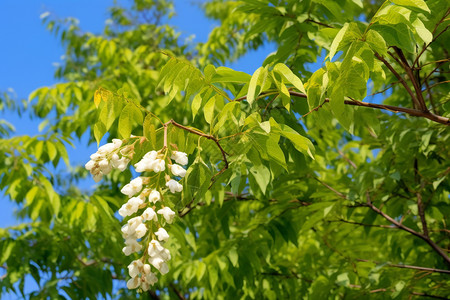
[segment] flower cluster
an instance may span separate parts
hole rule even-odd
[[[141,173],[145,172],[148,177],[140,176],[132,180],[121,189],[122,193],[128,196],[127,202],[123,204],[119,210],[119,214],[125,218],[129,218],[126,223],[121,229],[125,244],[122,250],[126,256],[142,252],[142,256],[138,259],[131,262],[128,268],[131,279],[126,283],[129,289],[141,288],[145,292],[158,281],[156,270],[164,275],[170,271],[167,263],[171,258],[169,250],[164,247],[164,243],[169,239],[169,234],[162,226],[173,223],[175,212],[164,203],[164,194],[169,191],[173,193],[181,192],[183,188],[179,181],[187,173],[183,166],[188,164],[187,154],[179,151],[170,151],[172,156],[168,157],[169,149],[165,146],[162,150],[147,152],[139,162],[134,165],[136,171]],[[126,168],[133,155],[133,145],[127,146],[121,150],[122,141],[114,139],[113,142],[100,147],[97,153],[93,154],[86,166],[97,181],[110,172],[113,167],[122,171]],[[174,177],[170,176],[169,171]]]
[[[151,265],[162,274],[166,274],[169,270],[167,263],[171,258],[170,252],[161,244],[169,240],[169,235],[162,225],[172,223],[176,212],[163,204],[162,191],[159,180],[160,174],[168,169],[177,177],[185,177],[186,171],[181,165],[173,164],[171,160],[167,158],[167,148],[159,151],[151,151],[145,154],[141,160],[134,165],[137,172],[152,172],[156,175],[149,177],[137,177],[122,188],[121,192],[130,198],[119,210],[119,214],[124,218],[136,213],[141,209],[145,209],[137,216],[132,218],[121,228],[125,241],[124,254],[128,255],[139,252],[146,247],[142,257],[134,261],[128,266],[131,279],[126,283],[129,289],[141,288],[145,292],[158,280],[152,270]],[[172,193],[181,192],[183,187],[179,182],[166,176],[166,185]],[[179,163],[187,164],[187,154],[173,150],[171,158]],[[166,161],[169,162],[166,169]],[[155,232],[154,228],[158,228]]]
[[[130,158],[126,156],[130,153],[130,147],[122,147],[122,140],[117,139],[113,139],[112,142],[104,145],[99,148],[98,151],[90,156],[90,160],[85,164],[85,168],[90,171],[95,181],[98,182],[101,180],[103,175],[107,175],[111,172],[113,168],[120,169],[118,170],[123,171],[127,168]]]

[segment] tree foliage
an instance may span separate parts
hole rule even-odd
[[[57,20],[45,15],[44,24],[61,39],[66,50],[64,63],[55,71],[62,83],[37,89],[30,96],[26,110],[43,121],[40,136],[13,136],[11,124],[0,122],[0,188],[16,204],[23,224],[0,230],[1,293],[13,292],[28,298],[66,298],[79,299],[147,297],[155,299],[227,299],[234,297],[249,299],[406,298],[432,297],[445,299],[450,293],[449,192],[450,152],[448,66],[450,9],[446,0],[339,1],[211,0],[204,4],[205,15],[221,23],[210,34],[207,43],[182,45],[175,29],[165,23],[173,9],[171,1],[135,0],[131,9],[115,5],[110,11],[110,21],[100,36],[81,31],[75,19]],[[110,172],[91,192],[78,187],[89,173],[80,166],[71,166],[66,148],[87,133],[92,143],[118,137],[129,144],[131,134],[137,137],[132,164],[137,163],[146,152],[173,145],[190,156],[182,195],[167,195],[168,205],[179,214],[175,222],[166,228],[171,237],[166,246],[171,251],[170,272],[161,277],[150,292],[139,294],[125,287],[130,259],[122,254],[121,218],[115,213],[126,200],[119,189],[137,175],[130,170]],[[268,43],[277,44],[277,50],[266,58],[260,68],[249,74],[222,66]],[[6,93],[0,99],[0,109],[16,109]],[[31,275],[38,287],[30,292],[25,283],[26,275]],[[320,62],[320,68],[310,71],[313,62]],[[71,173],[58,171],[66,167]]]

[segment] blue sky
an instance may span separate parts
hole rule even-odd
[[[96,33],[101,33],[108,15],[108,8],[113,5],[113,0],[63,0],[41,0],[25,1],[4,0],[0,2],[0,37],[3,42],[0,48],[0,92],[12,89],[18,100],[27,99],[29,94],[38,87],[51,85],[56,82],[53,76],[55,68],[54,64],[60,62],[60,58],[64,51],[58,39],[47,31],[40,18],[41,13],[48,12],[59,18],[72,17],[79,19],[81,30]],[[206,41],[209,33],[216,24],[211,20],[206,19],[200,7],[202,0],[174,0],[176,14],[169,23],[177,27],[184,37],[195,35],[194,41],[199,42]],[[253,52],[231,65],[235,69],[252,74],[262,63],[267,55],[275,49],[271,45],[256,52]],[[1,112],[0,119],[5,119],[16,127],[15,135],[34,135],[39,134],[38,127],[40,121],[33,121],[25,117],[20,118],[10,112]],[[72,164],[83,164],[88,160],[89,154],[96,151],[96,144],[86,148],[86,139],[83,141],[74,143],[77,149],[68,149]],[[5,198],[0,196],[0,228],[21,223],[13,217],[14,205]],[[94,181],[89,179],[87,185],[93,185]],[[130,3],[124,0],[118,2]]]

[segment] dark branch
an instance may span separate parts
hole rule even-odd
[[[366,195],[367,199],[367,205],[374,211],[399,228],[410,233],[415,236],[418,237],[423,240],[431,246],[444,260],[449,266],[450,264],[450,258],[445,252],[442,248],[441,248],[427,236],[416,231],[408,227],[397,221],[388,215],[372,204],[368,191]]]
[[[405,113],[412,116],[419,117],[423,117],[433,121],[439,123],[449,126],[450,124],[450,119],[448,118],[437,115],[430,112],[424,112],[420,110],[400,107],[388,105],[371,103],[353,100],[346,100],[343,102],[347,105],[359,106],[363,107],[379,109],[388,110],[396,113],[400,112]],[[293,91],[289,91],[290,95],[301,98],[307,98],[307,95],[302,93]],[[235,101],[242,101],[246,99],[246,95],[241,97],[234,100]],[[329,98],[325,98],[324,102],[329,102]],[[272,93],[266,93],[267,94],[274,94]],[[264,95],[265,93],[260,94]]]

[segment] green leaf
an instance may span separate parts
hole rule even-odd
[[[11,240],[7,241],[3,241],[2,250],[0,253],[0,265],[3,265],[7,260],[9,258],[12,251],[15,245],[15,243]]]
[[[203,109],[205,119],[208,124],[211,124],[212,121],[214,116],[214,112],[216,99],[217,94],[216,96],[210,98],[206,104],[205,105]]]
[[[156,146],[156,131],[155,126],[152,122],[151,124],[151,119],[154,117],[150,114],[147,114],[144,120],[143,127],[143,133],[146,138],[150,141],[155,148]]]
[[[231,248],[228,253],[228,257],[230,261],[234,267],[237,267],[238,261],[238,254],[235,248]]]
[[[424,0],[391,0],[393,3],[415,9],[417,9],[431,13],[431,12]]]
[[[120,114],[118,126],[118,129],[119,133],[122,138],[129,138],[131,134],[133,121],[134,119],[134,111],[133,107],[134,105],[130,103],[128,103],[124,108]]]
[[[305,94],[306,94],[306,92],[302,82],[285,64],[279,63],[277,64],[276,64],[274,68],[274,72],[276,72],[281,75],[290,83],[300,91]]]
[[[366,35],[366,42],[368,43],[370,48],[374,51],[382,55],[383,56],[387,55],[387,48],[385,40],[383,38],[377,31],[373,30],[369,30]]]
[[[266,193],[266,189],[269,183],[271,178],[269,169],[262,164],[258,165],[253,165],[249,170],[250,172],[253,176],[261,190],[264,195]]]
[[[415,49],[413,39],[411,32],[408,27],[408,26],[403,23],[392,25],[388,25],[374,24],[371,28],[379,33],[384,39],[387,43],[388,46],[396,46],[408,52],[413,53]]]
[[[244,72],[236,71],[232,69],[225,67],[219,67],[216,69],[216,73],[212,76],[211,83],[222,82],[226,82],[226,83],[230,82],[237,83],[248,83],[250,80],[252,76]]]
[[[248,101],[250,105],[252,105],[258,95],[261,93],[267,79],[268,75],[267,69],[263,68],[265,67],[259,67],[253,74],[250,81],[248,90],[247,95],[247,101]]]
[[[336,53],[339,46],[348,28],[349,24],[347,23],[346,22],[337,34],[332,43],[330,49],[329,58],[331,62],[333,58]]]
[[[207,267],[205,263],[201,261],[199,261],[197,266],[196,273],[196,277],[199,282],[203,277],[206,271]]]

